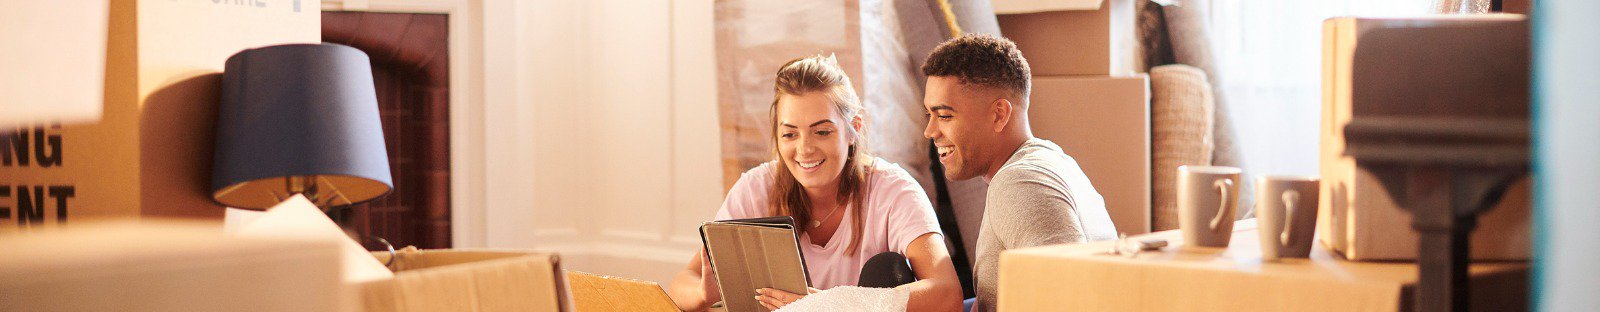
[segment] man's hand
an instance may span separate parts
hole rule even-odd
[[[776,310],[802,298],[806,295],[790,293],[786,291],[770,288],[761,288],[756,291],[755,299],[769,310]],[[807,287],[807,294],[817,293],[819,290]]]

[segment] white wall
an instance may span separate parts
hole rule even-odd
[[[1230,120],[1237,135],[1235,142],[1240,151],[1246,175],[1275,174],[1316,175],[1318,171],[1319,128],[1321,107],[1321,65],[1322,23],[1324,19],[1339,16],[1388,16],[1425,14],[1432,6],[1432,0],[1348,0],[1324,1],[1235,0],[1209,0],[1209,14],[1213,53],[1219,71],[1217,80],[1224,94]]]
[[[532,249],[559,252],[566,268],[666,283],[698,249],[698,224],[711,218],[723,198],[713,53],[712,0],[594,0],[322,0],[323,10],[450,14],[452,106],[452,200],[453,244],[458,248],[499,248]]]
[[[485,200],[482,244],[457,244],[462,247],[525,248],[559,251],[568,268],[666,283],[698,247],[697,225],[710,218],[722,199],[715,87],[711,0],[639,1],[525,1],[487,0],[482,2],[485,111]]]

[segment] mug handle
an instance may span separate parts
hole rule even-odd
[[[1294,211],[1297,209],[1296,206],[1301,195],[1297,190],[1287,190],[1281,195],[1285,208],[1283,215],[1284,223],[1280,237],[1280,244],[1284,245],[1288,245],[1290,240],[1290,234],[1292,231]]]
[[[1214,187],[1217,188],[1220,193],[1221,202],[1219,204],[1218,210],[1210,224],[1210,230],[1216,230],[1222,224],[1224,217],[1226,211],[1231,211],[1235,203],[1231,200],[1229,191],[1233,186],[1233,181],[1230,179],[1219,179],[1214,181]]]

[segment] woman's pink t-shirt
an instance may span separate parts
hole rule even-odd
[[[857,253],[846,254],[854,230],[851,206],[838,213],[845,215],[838,228],[828,241],[822,244],[811,243],[809,235],[800,235],[801,247],[813,288],[826,289],[838,286],[857,285],[862,267],[870,257],[883,252],[894,252],[904,254],[911,241],[926,233],[941,233],[929,200],[921,186],[899,166],[881,159],[875,159],[865,205],[862,211],[864,233]],[[767,217],[769,208],[769,194],[773,186],[773,162],[767,162],[745,172],[730,190],[715,219],[722,220]]]

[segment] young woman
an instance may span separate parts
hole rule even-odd
[[[775,85],[775,99],[772,105],[773,140],[776,159],[746,171],[733,186],[715,218],[721,220],[776,216],[793,216],[799,229],[801,248],[814,292],[838,286],[856,285],[863,280],[863,266],[873,262],[866,275],[881,276],[878,263],[893,264],[903,267],[908,259],[917,281],[895,286],[910,289],[909,311],[961,311],[961,290],[928,198],[917,182],[899,166],[864,153],[865,112],[847,77],[832,56],[819,55],[790,61],[779,69]],[[700,311],[721,300],[720,290],[702,251],[675,277],[668,293],[683,311]],[[808,295],[763,288],[752,294],[769,309],[776,309]]]

